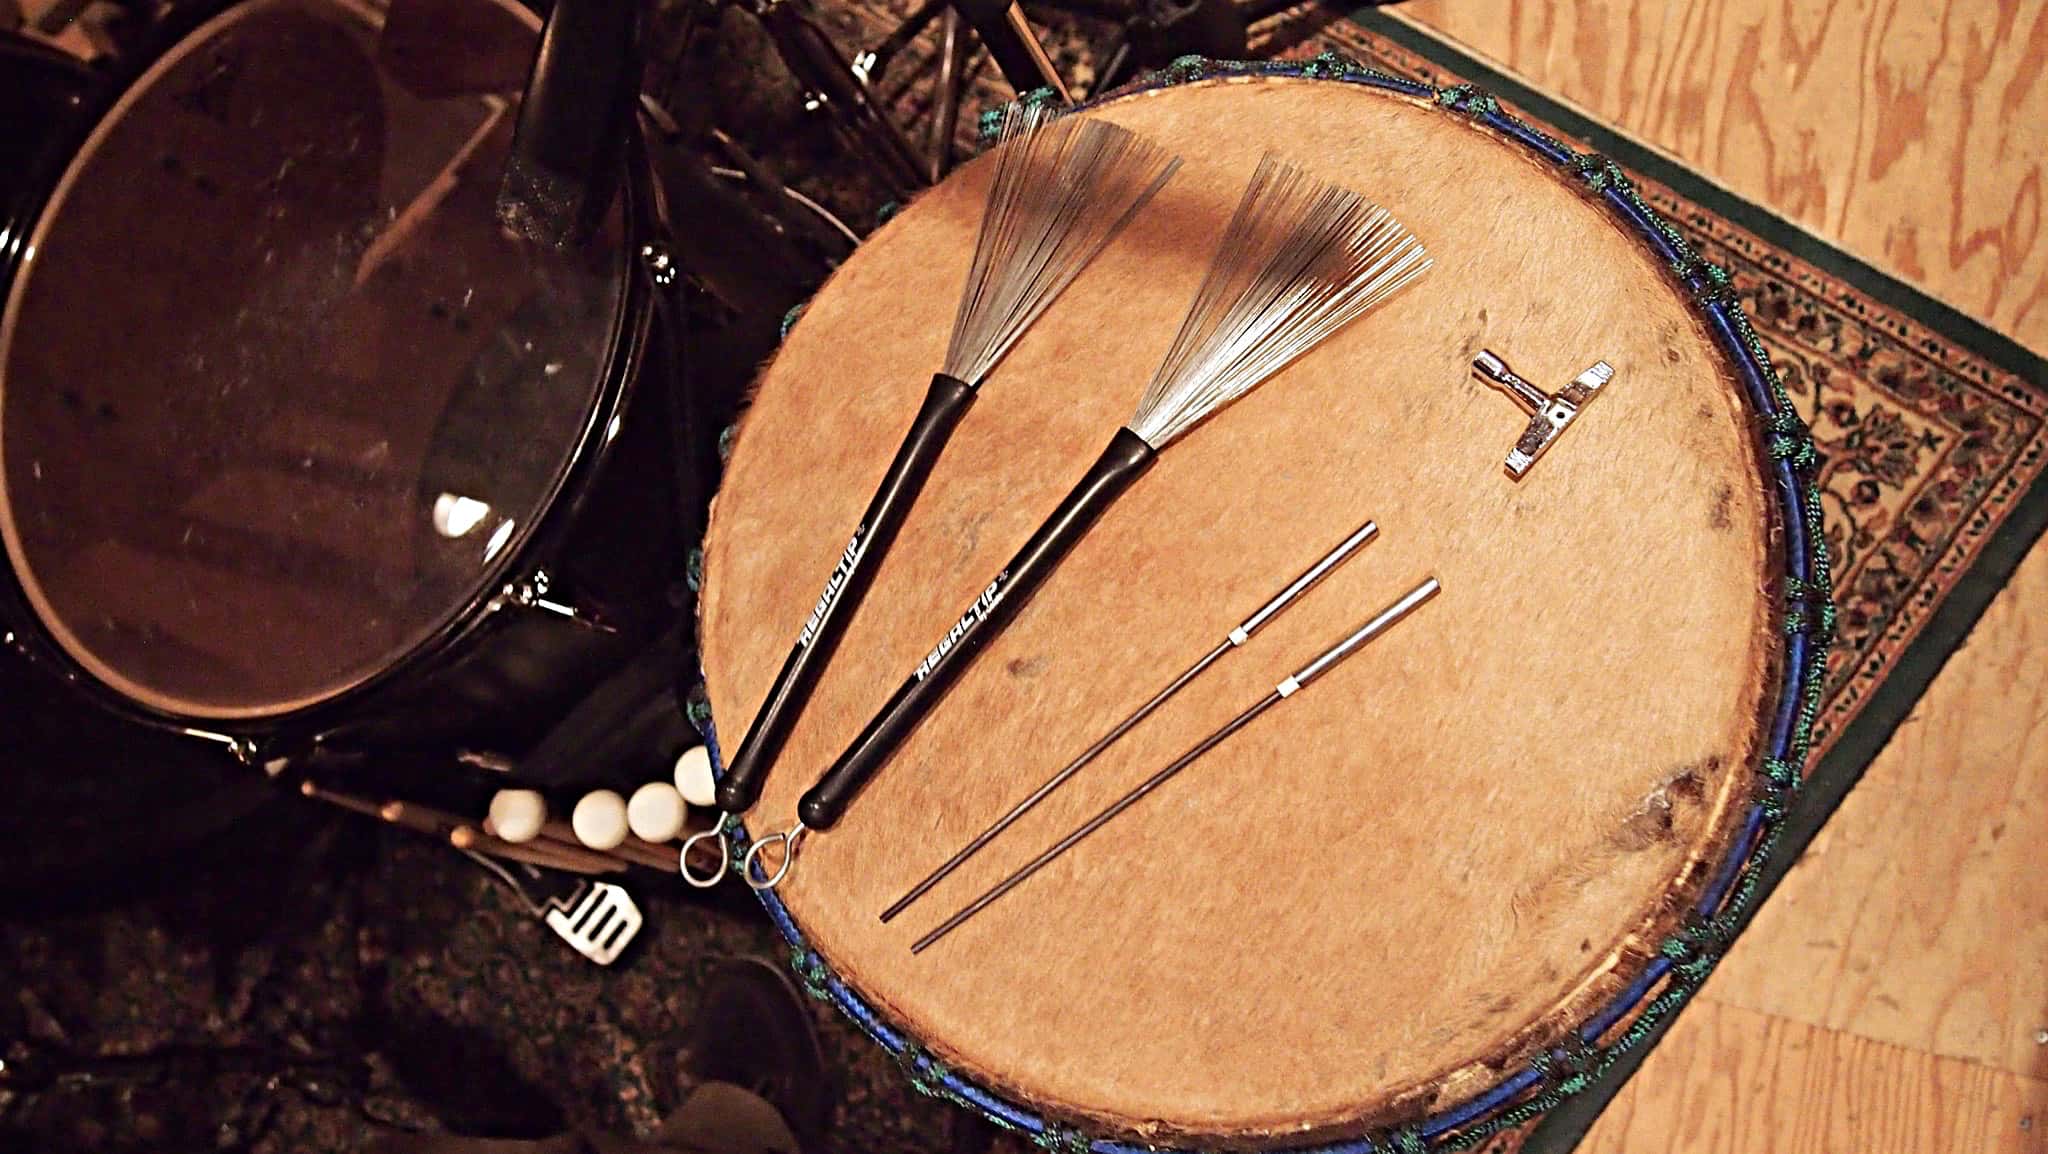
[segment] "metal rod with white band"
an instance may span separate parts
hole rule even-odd
[[[1378,534],[1376,523],[1368,520],[1279,593],[1228,633],[1223,641],[1186,669],[1129,716],[1125,718],[916,885],[879,915],[886,924],[909,906],[1159,708],[1231,650],[1245,644],[1253,634]]]
[[[1277,685],[1268,695],[1203,739],[1178,758],[926,934],[911,946],[912,953],[919,953],[1001,897],[1160,786],[1270,708],[1299,691],[1399,621],[1441,589],[1438,580],[1431,576],[1341,641]]]

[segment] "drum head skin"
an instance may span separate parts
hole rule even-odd
[[[604,371],[619,328],[625,261],[620,212],[587,251],[555,254],[506,237],[494,224],[493,199],[512,131],[517,90],[536,35],[532,18],[491,0],[471,0],[439,49],[415,19],[383,38],[375,13],[327,0],[262,0],[234,8],[188,37],[130,88],[83,147],[46,207],[0,318],[0,527],[16,577],[46,632],[84,672],[140,708],[182,719],[268,718],[329,700],[385,672],[447,629],[500,580],[591,432]]]
[[[1130,1138],[1294,1145],[1418,1116],[1491,1087],[1627,986],[1700,892],[1741,826],[1781,671],[1779,535],[1757,426],[1734,369],[1660,259],[1580,185],[1464,117],[1365,85],[1241,77],[1138,92],[1091,109],[1183,155],[1185,168],[992,373],[931,478],[746,824],[756,834],[789,826],[797,800],[1132,414],[1263,148],[1382,203],[1419,236],[1436,261],[1421,281],[1163,453],[831,831],[810,835],[780,896],[797,928],[844,983],[946,1067],[1042,1114]],[[770,367],[737,439],[709,535],[701,623],[709,704],[727,748],[738,744],[942,357],[991,172],[983,161],[927,194],[866,243],[811,304]],[[1427,574],[1444,592],[1387,635],[1211,752],[1166,786],[921,956],[907,947],[940,919],[1149,775]],[[877,921],[887,904],[1209,648],[1288,580],[1369,517],[1381,537],[894,923]],[[1519,484],[1502,467],[1528,416],[1470,372],[1483,348],[1551,391],[1602,359],[1614,381]]]

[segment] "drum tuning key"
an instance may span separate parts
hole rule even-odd
[[[1506,472],[1514,479],[1521,480],[1614,376],[1614,369],[1604,360],[1596,362],[1555,394],[1549,394],[1512,371],[1502,359],[1490,350],[1482,350],[1473,361],[1473,374],[1505,392],[1531,415],[1528,425],[1504,460]]]

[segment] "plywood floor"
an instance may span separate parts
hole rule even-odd
[[[2048,352],[2048,236],[2043,236],[2043,183],[2048,144],[2048,5],[2039,0],[1412,0],[1389,10],[1439,32],[1603,121],[1665,151],[1749,200],[1770,208],[2040,352]]]
[[[2048,541],[2035,550],[1689,1010],[1597,1125],[1582,1148],[1594,1154],[1983,1154],[2048,1151]],[[2048,351],[2048,238],[2041,237],[2043,173],[2048,147],[2048,0],[1415,0],[1390,11],[1466,48],[2038,351]]]

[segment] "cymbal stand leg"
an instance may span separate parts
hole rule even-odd
[[[923,167],[910,143],[879,106],[870,91],[824,31],[801,6],[804,0],[761,0],[750,8],[805,92],[808,107],[823,110],[837,122],[851,143],[864,150],[892,191],[909,195],[925,186]]]
[[[962,19],[957,9],[947,9],[942,24],[938,72],[935,82],[932,118],[928,130],[928,179],[934,183],[942,179],[950,167],[959,107],[964,86],[965,39],[962,35]]]

